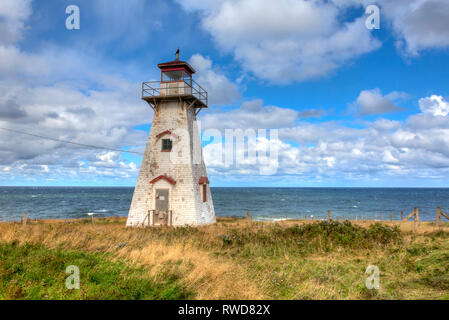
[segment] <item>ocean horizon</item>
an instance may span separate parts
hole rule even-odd
[[[379,220],[381,213],[384,220],[388,220],[392,211],[394,220],[399,220],[402,209],[404,217],[412,211],[414,207],[419,208],[420,219],[424,221],[435,221],[436,207],[440,206],[443,211],[449,211],[449,188],[426,188],[332,187],[277,187],[211,187],[216,216],[221,217],[227,216],[244,217],[248,210],[254,220],[269,221],[306,218],[327,219],[327,210],[331,210],[333,217],[369,217],[371,220],[374,213]],[[0,221],[9,221],[20,220],[25,211],[30,219],[68,219],[88,217],[87,213],[94,213],[96,217],[117,216],[127,216],[134,188],[110,186],[102,187],[90,186],[86,187],[78,186],[54,186],[42,187],[20,186],[0,187]]]

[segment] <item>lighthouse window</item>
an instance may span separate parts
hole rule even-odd
[[[162,151],[171,151],[172,147],[172,141],[169,139],[162,139]]]
[[[183,79],[183,72],[181,71],[170,71],[166,72],[163,72],[162,77],[162,81],[179,81]]]

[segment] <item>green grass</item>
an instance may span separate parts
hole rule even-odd
[[[14,242],[0,244],[0,299],[184,299],[189,298],[193,295],[186,291],[179,283],[178,277],[173,274],[165,274],[155,279],[150,278],[147,271],[121,262],[112,261],[110,256],[105,253],[90,253],[72,250],[50,250],[40,245],[33,245],[27,244],[19,246]],[[78,266],[80,271],[80,289],[67,289],[65,285],[66,279],[69,275],[64,272],[69,265]]]
[[[369,224],[364,227],[350,222],[320,221],[309,223],[272,223],[227,219],[215,225],[201,227],[126,229],[113,219],[90,226],[88,220],[70,224],[36,224],[21,228],[14,225],[0,225],[0,232],[7,235],[0,246],[0,299],[163,299],[200,298],[247,298],[248,284],[254,284],[250,294],[275,299],[449,299],[449,233],[430,228],[426,232],[414,233],[386,224]],[[67,290],[65,286],[65,268],[69,265],[78,265],[81,272],[81,290]],[[380,290],[366,289],[366,268],[370,265],[378,266],[380,271]],[[40,245],[29,245],[26,241],[69,250],[49,249]],[[229,288],[238,288],[234,296],[227,295]],[[211,296],[210,291],[216,287],[221,288],[219,293]],[[213,271],[221,268],[227,271],[216,276]],[[13,239],[21,239],[22,246],[18,246]],[[168,255],[159,261],[157,254]],[[156,260],[146,258],[155,254]],[[203,258],[200,263],[195,262],[198,257]],[[130,262],[141,264],[141,269]]]
[[[203,233],[202,229],[180,228],[168,235],[164,230],[155,230],[153,236],[162,238],[173,237],[188,237],[196,242],[197,246],[206,250],[213,250],[213,254],[218,257],[226,257],[246,267],[254,283],[264,283],[265,289],[269,296],[275,299],[368,299],[447,299],[449,295],[449,248],[447,240],[447,233],[437,233],[419,236],[420,242],[405,240],[407,236],[399,228],[377,223],[364,228],[348,222],[322,221],[309,224],[286,226],[275,224],[254,223],[243,227],[230,226],[212,238]],[[381,290],[368,290],[364,284],[367,277],[365,272],[368,265],[377,265],[381,271]]]

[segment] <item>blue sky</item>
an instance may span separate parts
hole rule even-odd
[[[205,159],[212,186],[262,186],[448,187],[449,175],[449,91],[447,77],[449,69],[449,3],[443,0],[377,1],[353,0],[281,0],[277,1],[235,0],[204,1],[200,0],[56,1],[4,0],[0,3],[0,126],[74,142],[143,153],[153,114],[152,110],[140,99],[141,82],[159,78],[158,63],[172,60],[177,47],[181,48],[181,59],[188,61],[198,70],[195,78],[209,93],[209,109],[201,112],[199,118],[203,130],[223,133],[227,129],[265,129],[278,131],[278,139],[261,142],[278,149],[276,173],[261,174],[261,163],[243,163],[227,166],[212,153],[215,143],[203,142]],[[134,186],[142,159],[138,155],[80,147],[0,130],[0,185],[77,185]],[[380,29],[367,29],[365,8],[373,3],[380,8]],[[80,10],[80,30],[66,29],[66,8],[76,4]]]

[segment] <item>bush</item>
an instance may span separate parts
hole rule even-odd
[[[380,224],[375,224],[367,228],[357,226],[348,221],[342,223],[334,221],[322,221],[309,224],[297,225],[290,227],[283,227],[278,225],[274,225],[264,229],[254,228],[249,227],[241,229],[235,228],[228,230],[225,235],[219,235],[221,247],[241,247],[245,246],[252,247],[267,247],[275,249],[284,248],[291,248],[302,251],[319,250],[329,251],[332,247],[365,248],[372,248],[376,246],[384,246],[391,243],[401,241],[401,230],[397,227],[391,227]]]
[[[314,223],[291,227],[277,232],[279,237],[292,237],[311,242],[320,243],[326,245],[359,248],[359,247],[368,248],[378,245],[385,245],[394,242],[400,241],[401,237],[401,233],[400,228],[387,226],[377,223],[366,228],[355,225],[348,221],[343,222],[329,221],[322,221]]]

